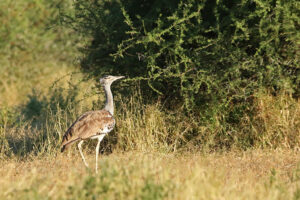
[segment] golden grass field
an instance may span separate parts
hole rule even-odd
[[[300,160],[299,153],[287,150],[250,150],[243,152],[211,153],[212,154],[185,153],[181,154],[176,153],[140,152],[133,151],[113,154],[102,156],[100,160],[100,173],[96,175],[94,171],[94,154],[90,152],[88,156],[88,161],[92,167],[89,171],[84,166],[78,153],[73,151],[66,154],[58,154],[53,157],[31,157],[24,160],[2,160],[0,170],[0,199],[7,199],[188,199],[275,199],[300,199]]]

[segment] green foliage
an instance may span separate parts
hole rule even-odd
[[[156,184],[154,181],[147,179],[145,185],[142,189],[141,199],[144,200],[152,200],[156,199],[158,200],[163,199],[167,196],[167,192],[163,191],[167,188],[164,188],[164,185]]]
[[[131,177],[136,173],[133,165],[126,166],[122,166],[118,169],[116,166],[109,166],[107,162],[104,162],[100,176],[95,176],[91,174],[85,177],[83,181],[78,185],[72,184],[68,189],[67,196],[71,199],[132,199],[151,200],[158,199],[156,200],[165,199],[170,191],[170,186],[167,183],[154,183],[154,178],[152,174],[147,176],[143,178],[143,181],[138,184],[133,181]]]
[[[0,106],[9,106],[24,103],[27,96],[34,88],[42,93],[46,92],[43,88],[47,88],[56,78],[64,73],[70,72],[74,66],[70,66],[73,61],[77,51],[75,42],[79,37],[70,30],[58,26],[60,9],[69,10],[71,1],[67,0],[55,0],[51,1],[43,0],[28,0],[24,1],[2,0],[0,2],[0,58]],[[55,71],[60,73],[52,73]]]
[[[75,41],[74,34],[70,35],[70,31],[54,25],[59,19],[59,8],[64,8],[66,11],[70,5],[70,1],[65,1],[57,0],[53,1],[41,0],[16,1],[10,0],[4,0],[0,2],[0,19],[1,23],[0,32],[0,46],[1,64],[12,65],[27,62],[33,60],[41,60],[43,55],[49,59],[54,57],[66,60],[66,55],[74,51],[73,45],[70,41]],[[3,62],[8,60],[8,63]],[[65,39],[67,35],[68,40]]]
[[[85,55],[82,60],[82,69],[94,76],[98,76],[105,73],[120,74],[126,74],[134,80],[141,80],[171,105],[180,102],[188,109],[219,105],[228,112],[229,104],[240,102],[247,103],[255,90],[262,87],[266,87],[272,91],[285,90],[299,96],[299,39],[299,4],[293,1],[239,1],[235,2],[223,1],[197,1],[193,0],[185,1],[116,1],[112,0],[102,1],[86,1],[79,0],[75,1],[75,14],[70,22],[74,29],[92,39],[83,51]],[[239,110],[245,110],[246,105],[242,105]]]

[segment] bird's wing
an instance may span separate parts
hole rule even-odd
[[[86,119],[80,127],[79,125],[77,130],[81,139],[85,139],[89,138],[98,134],[104,133],[108,133],[109,132],[113,129],[115,124],[115,120],[111,114],[108,111],[102,110],[92,114],[89,119]]]
[[[111,114],[107,111],[105,110],[101,110],[99,111],[92,111],[85,113],[76,120],[70,127],[66,132],[63,137],[63,139],[62,146],[66,145],[80,139],[86,139],[96,135],[104,132],[109,129],[109,131],[108,132],[112,130],[115,124],[115,120]]]

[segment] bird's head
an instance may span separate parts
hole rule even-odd
[[[112,84],[113,82],[119,79],[125,78],[125,76],[116,76],[109,75],[105,76],[101,78],[100,77],[100,82],[103,86]]]

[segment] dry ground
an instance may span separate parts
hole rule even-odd
[[[148,153],[136,152],[118,153],[102,156],[100,160],[101,171],[96,175],[94,171],[94,153],[87,154],[91,169],[87,170],[84,166],[77,151],[59,154],[55,157],[33,157],[22,160],[0,160],[0,199],[189,199],[300,199],[300,153],[289,150],[276,150],[272,151],[262,150],[252,150],[244,152],[236,152],[204,154],[194,154],[186,153],[180,154]]]

